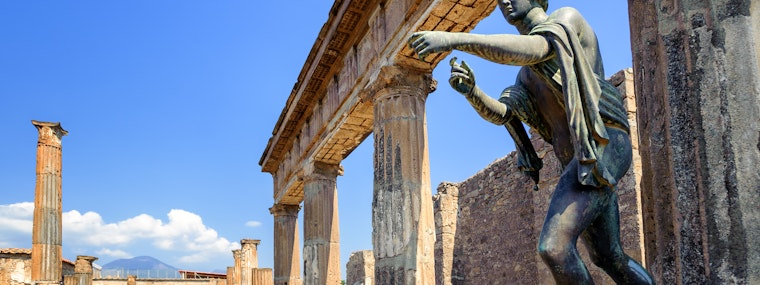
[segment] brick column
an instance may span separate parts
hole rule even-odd
[[[241,285],[252,285],[251,273],[253,269],[258,267],[257,251],[257,247],[261,240],[245,239],[241,239],[240,261],[241,265],[240,274]]]
[[[35,204],[33,217],[32,250],[32,260],[31,277],[33,282],[39,284],[58,284],[62,277],[62,204],[61,200],[62,194],[61,174],[62,162],[61,140],[68,132],[63,129],[59,123],[32,121],[32,123],[38,130],[39,135],[37,149],[36,183],[35,192]]]
[[[304,185],[304,285],[337,285],[341,283],[339,241],[339,227],[337,197],[337,176],[343,174],[340,165],[327,164],[319,162],[313,162],[307,168],[303,179]]]
[[[77,285],[92,285],[93,275],[93,270],[92,263],[99,258],[97,258],[92,256],[88,256],[78,255],[75,264],[75,276],[78,281]]]
[[[760,5],[753,1],[711,0],[699,1],[629,0],[629,10],[642,165],[642,182],[646,264],[659,284],[760,284],[760,170],[760,65]]]
[[[299,244],[298,229],[298,211],[301,209],[299,205],[277,204],[270,208],[270,212],[274,217],[274,279],[275,285],[301,285],[301,281]]]
[[[373,234],[373,243],[375,258],[375,284],[433,284],[435,280],[434,267],[434,244],[435,236],[430,181],[425,109],[425,103],[428,93],[434,90],[434,82],[429,73],[418,73],[392,66],[382,68],[377,85],[369,90],[374,103],[374,153]]]

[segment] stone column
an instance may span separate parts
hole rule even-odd
[[[232,251],[234,259],[234,271],[232,280],[234,285],[241,285],[241,272],[242,268],[241,251],[240,249],[232,250]]]
[[[271,268],[254,268],[251,270],[252,274],[252,279],[253,285],[273,285],[273,272]]]
[[[643,175],[641,183],[643,195],[646,262],[658,284],[760,284],[760,170],[760,44],[757,40],[760,33],[760,5],[755,1],[709,0],[699,1],[644,0],[629,0],[629,10]]]
[[[452,273],[454,262],[454,250],[456,238],[458,211],[459,190],[457,185],[452,183],[445,182],[438,185],[438,192],[433,198],[435,226],[436,224],[435,256],[436,262],[435,266],[436,284],[441,285],[452,285]]]
[[[313,162],[305,170],[303,181],[304,185],[304,285],[321,285],[325,284],[334,285],[340,284],[341,280],[340,267],[339,238],[339,229],[336,180],[338,175],[342,175],[342,168],[338,165],[329,164],[318,162]]]
[[[374,285],[374,270],[375,272],[374,256],[373,252],[369,250],[359,251],[352,253],[346,266],[346,284],[353,285]]]
[[[234,266],[229,266],[231,267],[227,267],[226,284],[229,285],[234,285]]]
[[[434,90],[435,83],[429,73],[418,73],[393,66],[383,67],[377,80],[378,84],[368,90],[374,103],[374,152],[373,235],[373,243],[375,258],[375,284],[433,284],[435,280],[434,267],[434,244],[435,236],[430,181],[425,109],[425,102],[428,94]]]
[[[274,279],[275,285],[301,285],[300,259],[298,229],[298,213],[300,209],[299,205],[276,204],[270,209],[270,213],[274,216]]]
[[[63,129],[59,123],[32,121],[33,125],[38,129],[39,135],[37,149],[35,204],[33,218],[32,249],[32,260],[31,277],[33,282],[39,284],[58,284],[62,277],[62,189],[61,179],[62,161],[61,140],[68,132]]]
[[[252,280],[251,277],[251,270],[258,267],[257,250],[257,246],[260,242],[260,240],[247,239],[243,239],[239,242],[241,243],[240,258],[241,268],[240,275],[241,285],[251,285]]]
[[[91,256],[78,255],[75,265],[75,275],[78,281],[77,285],[92,285],[93,275],[93,270],[92,263],[99,258]]]

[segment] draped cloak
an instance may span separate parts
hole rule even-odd
[[[608,170],[609,166],[602,162],[603,151],[609,141],[606,125],[616,126],[629,132],[629,128],[626,111],[623,106],[621,96],[617,89],[598,75],[594,73],[578,37],[572,26],[553,19],[538,25],[528,34],[544,36],[550,43],[555,53],[555,58],[528,67],[548,84],[566,111],[568,125],[574,150],[574,156],[579,162],[577,177],[580,184],[598,187],[617,185],[616,179]],[[529,141],[526,141],[525,130],[520,126],[507,124],[507,128],[518,146],[529,146],[519,150],[518,168],[532,176],[536,175],[541,164]],[[536,131],[546,139],[549,135],[539,127]],[[534,120],[519,118],[527,123]]]

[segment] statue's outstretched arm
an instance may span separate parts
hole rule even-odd
[[[466,52],[496,63],[522,66],[535,64],[549,59],[554,56],[551,46],[545,37],[538,35],[517,35],[509,34],[487,35],[464,33],[456,33],[436,31],[425,31],[414,33],[409,40],[409,44],[422,59],[430,53],[450,51],[455,49]]]
[[[460,93],[464,95],[467,100],[481,117],[488,121],[498,125],[503,125],[511,118],[511,113],[507,105],[489,96],[475,84],[475,77],[474,73],[468,65],[463,60],[461,64],[456,63],[456,56],[450,60],[451,70],[451,75],[449,82],[452,87]]]

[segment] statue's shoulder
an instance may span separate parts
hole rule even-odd
[[[561,19],[570,19],[579,17],[583,18],[580,12],[576,9],[572,7],[561,7],[556,10],[549,15],[550,18]]]
[[[557,23],[561,23],[567,26],[571,26],[576,28],[583,27],[588,25],[586,21],[579,11],[572,7],[563,7],[559,8],[549,15],[549,20]]]

